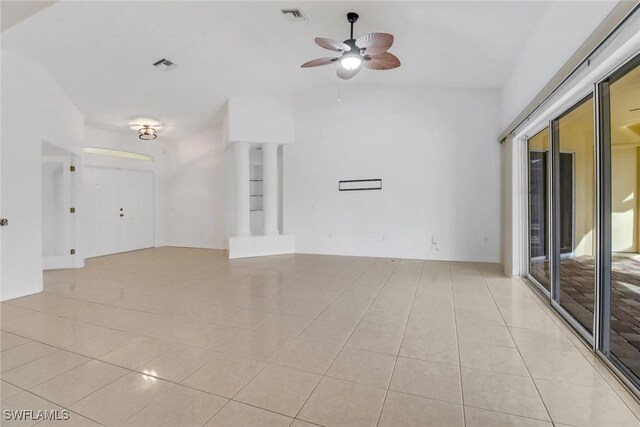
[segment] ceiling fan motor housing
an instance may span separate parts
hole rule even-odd
[[[353,39],[348,39],[344,41],[344,44],[348,45],[351,49],[347,52],[359,52],[360,50],[360,49],[356,44],[356,39],[351,38]]]

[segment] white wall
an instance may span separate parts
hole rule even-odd
[[[283,147],[284,199],[284,233],[296,234],[297,252],[308,253],[460,260],[498,261],[500,249],[500,158],[496,135],[498,131],[498,93],[494,91],[439,89],[411,89],[347,86],[342,87],[342,101],[338,102],[335,91],[320,90],[302,94],[295,99],[296,143]],[[383,178],[383,191],[338,192],[339,179]],[[437,241],[439,251],[430,243],[433,235]]]
[[[591,2],[586,6],[578,8],[574,2],[550,2],[548,9],[539,21],[535,30],[529,35],[527,43],[523,47],[515,67],[502,90],[501,99],[500,131],[507,127],[569,59],[616,5],[617,1],[601,1]],[[557,28],[562,28],[562,37],[557,37]]]
[[[183,140],[167,143],[167,157],[165,182],[166,192],[166,245],[171,246],[182,246],[221,249],[226,248],[226,215],[224,158],[225,154],[222,131],[220,127],[213,127]]]
[[[288,144],[293,142],[293,106],[290,97],[259,97],[233,97],[228,101],[227,122],[228,138],[230,142],[246,142],[259,144],[269,142],[273,143]]]
[[[84,128],[84,118],[44,68],[30,59],[2,50],[2,124],[1,143],[2,157],[1,178],[2,218],[9,219],[9,225],[1,228],[2,238],[1,280],[0,299],[5,300],[39,292],[42,288],[42,261],[43,253],[42,230],[42,168],[41,164],[43,140],[76,154],[81,152]]]

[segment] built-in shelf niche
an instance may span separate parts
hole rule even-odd
[[[252,164],[250,171],[249,189],[250,199],[250,208],[251,212],[263,212],[263,189],[262,168],[262,164]]]

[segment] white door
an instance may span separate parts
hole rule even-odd
[[[154,181],[153,172],[94,167],[86,167],[84,171],[84,217],[83,232],[86,258],[152,247],[154,246]]]
[[[148,248],[154,246],[153,173],[128,170],[120,170],[118,177],[118,198],[119,226],[118,230],[119,252]]]
[[[116,232],[119,222],[117,214],[117,184],[116,180],[118,169],[86,167],[83,172],[83,212],[81,216],[83,220],[82,234],[84,238],[82,240],[87,258],[118,252],[118,241]]]
[[[42,200],[43,236],[43,269],[73,268],[73,257],[71,250],[74,249],[72,240],[72,216],[76,214],[71,213],[72,203],[72,175],[70,170],[71,162],[70,156],[45,156],[42,162]]]

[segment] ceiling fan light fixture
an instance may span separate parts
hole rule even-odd
[[[154,128],[149,125],[143,125],[143,127],[139,129],[138,130],[138,135],[139,139],[147,141],[150,140],[154,140],[157,138],[156,129]]]
[[[389,70],[401,66],[399,59],[388,51],[394,41],[394,36],[387,33],[368,33],[355,38],[353,30],[354,24],[360,16],[354,12],[347,13],[347,19],[350,25],[350,38],[342,42],[317,36],[314,40],[317,45],[325,49],[340,53],[339,57],[327,57],[315,59],[302,64],[300,68],[307,68],[328,65],[338,61],[339,63],[336,75],[341,79],[346,80],[350,79],[359,73],[363,67],[372,70]]]
[[[362,57],[358,55],[344,55],[340,60],[340,65],[344,68],[348,70],[354,70],[360,67],[363,61]]]

